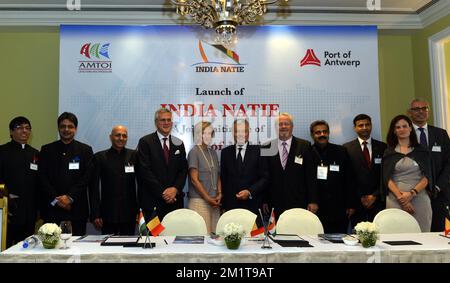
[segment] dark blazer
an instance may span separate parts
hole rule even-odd
[[[93,178],[94,180],[92,188],[90,191],[91,219],[102,218],[104,222],[117,224],[120,223],[132,223],[136,221],[136,216],[138,211],[137,198],[137,190],[135,172],[125,172],[125,166],[135,166],[136,162],[136,151],[125,148],[119,152],[113,148],[96,153],[94,157],[94,162],[95,172]],[[101,193],[100,190],[100,183],[101,185]]]
[[[31,166],[32,163],[37,164],[39,152],[31,146],[27,145],[22,149],[22,145],[14,141],[9,142],[0,146],[0,183],[5,185],[9,193],[18,196],[18,198],[9,198],[8,202],[9,210],[8,223],[15,225],[34,225],[38,208],[38,166]]]
[[[39,165],[39,174],[42,192],[43,192],[42,215],[45,222],[53,222],[58,223],[62,220],[73,220],[80,221],[87,220],[89,212],[87,195],[89,183],[93,169],[93,152],[91,147],[75,140],[67,145],[58,140],[52,143],[42,146]],[[73,199],[72,207],[70,211],[65,210],[56,205],[52,206],[51,203],[56,196],[67,195]],[[69,163],[75,162],[79,163],[79,170],[69,170]]]
[[[222,192],[223,196],[222,203],[224,209],[228,210],[236,208],[242,208],[250,210],[256,214],[259,215],[258,209],[262,207],[262,196],[268,184],[268,176],[267,167],[264,159],[261,155],[259,146],[255,145],[247,145],[242,167],[238,167],[236,156],[236,145],[231,145],[222,150],[221,155],[221,170]],[[247,189],[250,191],[252,198],[245,201],[239,200],[236,198],[236,194],[243,189]]]
[[[314,167],[316,168],[321,165],[328,167],[327,180],[321,180],[317,179],[317,170],[315,176],[317,181],[319,200],[319,206],[318,215],[322,222],[344,222],[347,220],[346,213],[347,208],[356,208],[355,199],[351,184],[351,172],[349,159],[345,148],[339,145],[329,143],[326,147],[322,149],[313,144],[312,148],[313,152]],[[331,165],[338,166],[338,170],[331,170]],[[342,226],[345,232],[346,226]]]
[[[153,216],[151,216],[155,207],[160,220],[169,212],[183,207],[183,190],[186,180],[188,167],[187,164],[185,148],[183,142],[170,134],[169,141],[169,162],[166,164],[161,143],[156,132],[145,136],[139,140],[137,151],[137,172],[139,195],[140,204],[144,212],[146,219]],[[167,204],[164,200],[162,196],[165,189],[172,186],[177,188],[178,192],[177,201],[171,204]]]
[[[374,195],[379,198],[380,191],[381,163],[377,164],[375,162],[375,158],[382,158],[387,147],[385,143],[372,138],[372,165],[370,169],[367,165],[358,139],[348,142],[343,145],[345,149],[346,149],[352,165],[353,184],[355,192],[359,200],[363,195]]]
[[[432,167],[433,175],[432,186],[438,186],[447,198],[447,201],[450,200],[450,140],[447,132],[443,129],[436,127],[428,125],[428,145],[431,152]],[[441,146],[441,152],[433,151],[433,146]]]
[[[286,210],[293,208],[307,208],[308,203],[318,203],[318,199],[317,186],[315,178],[315,170],[312,158],[310,143],[305,140],[297,138],[293,136],[291,145],[285,170],[283,170],[280,160],[280,153],[268,157],[268,169],[270,173],[268,195],[268,203],[273,207],[277,217]],[[278,140],[273,140],[270,144],[271,148],[278,148]],[[295,163],[295,157],[302,158],[302,164]]]

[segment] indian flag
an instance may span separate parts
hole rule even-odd
[[[141,236],[145,234],[146,234],[146,225],[142,210],[141,208],[140,211],[138,219],[139,232]]]

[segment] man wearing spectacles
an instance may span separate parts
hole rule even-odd
[[[28,145],[28,143],[31,133],[31,123],[27,118],[20,116],[11,120],[9,126],[11,141],[5,144],[0,146],[0,183],[6,186],[8,193],[8,210],[7,247],[14,245],[28,236],[34,234],[34,229],[36,220],[38,203],[36,202],[38,186],[38,150]]]
[[[417,98],[411,101],[408,113],[413,123],[413,127],[416,132],[419,143],[430,150],[433,170],[433,179],[431,183],[432,201],[433,216],[431,230],[433,232],[439,232],[444,230],[445,216],[447,212],[446,208],[449,204],[450,194],[450,142],[448,134],[446,130],[426,124],[429,117],[429,104],[425,99]]]
[[[154,120],[157,131],[151,134],[145,136],[140,139],[137,148],[138,170],[137,175],[139,192],[140,204],[143,210],[145,219],[150,220],[155,214],[154,209],[161,220],[168,213],[172,211],[183,207],[183,190],[186,180],[188,168],[185,149],[183,142],[179,139],[171,135],[173,123],[171,111],[165,108],[161,108],[156,111]]]
[[[120,125],[113,127],[110,135],[111,147],[107,150],[97,152],[94,157],[94,164],[95,170],[92,189],[90,189],[91,218],[96,228],[102,231],[102,234],[129,235],[134,235],[138,208],[137,203],[135,173],[136,151],[125,147],[128,139],[127,127]]]
[[[77,117],[73,113],[65,112],[58,117],[57,123],[60,139],[52,143],[42,146],[39,172],[41,184],[41,188],[43,192],[42,199],[42,217],[45,222],[51,222],[59,224],[62,220],[70,220],[72,223],[73,235],[84,235],[86,231],[86,227],[89,211],[87,195],[88,195],[88,187],[93,169],[92,161],[93,157],[93,152],[90,146],[75,140],[75,136],[77,131],[78,121]]]

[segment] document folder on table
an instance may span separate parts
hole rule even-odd
[[[139,236],[111,236],[107,238],[100,244],[103,246],[121,246],[134,244],[134,245],[138,242],[139,238]]]
[[[313,246],[309,244],[309,242],[303,239],[297,235],[295,234],[278,234],[274,235],[269,235],[270,238],[276,243],[283,247],[313,247]]]
[[[328,233],[324,234],[318,234],[318,238],[319,237],[323,239],[327,240],[333,243],[343,243],[343,242],[342,238],[346,236],[347,236],[347,234],[339,233]]]

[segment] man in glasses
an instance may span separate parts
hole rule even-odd
[[[64,220],[70,220],[72,224],[73,235],[84,235],[86,231],[86,223],[88,218],[89,210],[87,197],[88,193],[88,186],[93,168],[92,162],[93,156],[93,152],[91,147],[85,144],[75,140],[75,136],[78,124],[78,119],[73,113],[65,112],[58,117],[57,123],[60,139],[52,143],[42,146],[40,158],[40,167],[39,174],[41,183],[42,195],[42,217],[44,221],[58,224]]]
[[[168,213],[172,211],[183,207],[183,190],[186,180],[188,169],[184,144],[181,140],[171,135],[173,123],[171,111],[165,108],[160,108],[155,113],[154,120],[157,131],[151,134],[145,136],[140,139],[137,147],[138,169],[137,175],[138,180],[140,204],[143,210],[145,219],[148,221],[155,216],[154,209],[160,220]]]
[[[96,228],[102,231],[102,234],[129,235],[134,235],[136,223],[136,218],[138,209],[137,204],[135,172],[136,156],[136,151],[125,147],[128,139],[127,127],[120,125],[113,127],[110,135],[111,147],[107,150],[101,151],[95,154],[94,159],[94,165],[95,169],[93,186],[90,191],[91,217]]]
[[[28,145],[28,143],[31,133],[31,123],[27,118],[20,116],[11,120],[9,127],[11,141],[5,144],[0,146],[0,183],[5,184],[8,194],[8,207],[7,248],[21,241],[30,235],[34,234],[38,203],[37,204],[38,176],[38,157],[39,151]]]
[[[420,144],[430,150],[433,170],[433,179],[431,183],[432,204],[433,214],[431,232],[439,232],[444,230],[446,208],[449,204],[450,194],[450,142],[448,134],[446,130],[426,124],[429,117],[429,104],[425,99],[417,98],[411,101],[410,106],[408,110],[408,114],[413,122],[413,126]]]

